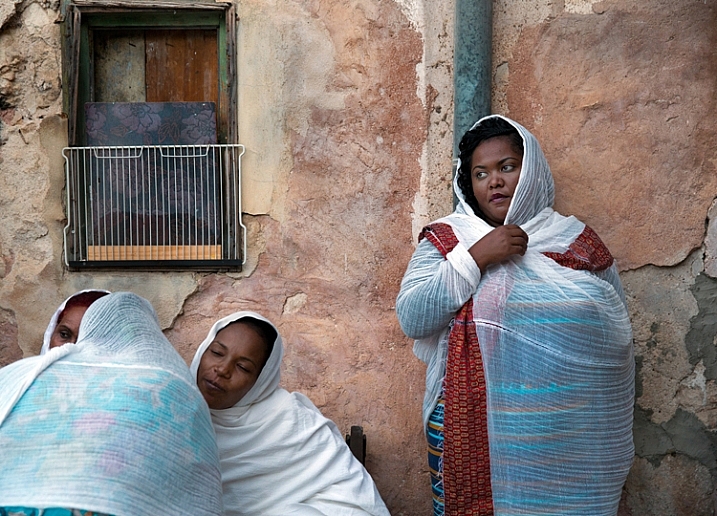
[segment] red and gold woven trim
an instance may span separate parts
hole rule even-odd
[[[456,315],[448,343],[448,353],[444,383],[444,398],[445,402],[444,425],[443,477],[445,516],[490,516],[494,514],[492,497],[487,419],[487,407],[486,388],[481,352],[473,320],[473,301],[471,297]],[[446,224],[438,223],[425,228],[418,239],[427,238],[445,257],[459,243],[452,228]]]
[[[444,257],[455,248],[458,243],[458,240],[451,226],[444,223],[437,223],[425,227],[422,231],[418,238],[419,242],[426,238],[439,250]]]
[[[562,266],[577,270],[600,271],[609,268],[613,263],[614,259],[610,252],[594,230],[586,225],[584,230],[574,242],[573,242],[565,253],[559,253],[545,252],[544,255],[552,259]]]

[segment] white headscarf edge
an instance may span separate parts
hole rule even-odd
[[[255,312],[249,311],[240,311],[224,317],[213,324],[207,336],[198,348],[190,366],[190,373],[196,383],[199,364],[203,355],[208,347],[214,340],[218,332],[230,324],[246,318],[256,319],[270,324],[276,332],[277,336],[270,355],[255,384],[239,402],[233,407],[225,410],[230,411],[235,408],[246,407],[252,404],[263,400],[273,393],[279,385],[280,379],[280,368],[283,357],[283,341],[277,328],[269,319]],[[213,410],[211,412],[225,412]]]
[[[69,301],[79,295],[92,292],[110,294],[110,291],[102,289],[84,289],[73,294],[66,298],[63,302],[57,309],[51,318],[43,337],[43,344],[39,355],[45,355],[50,349],[50,342],[54,331],[57,326],[59,317]]]

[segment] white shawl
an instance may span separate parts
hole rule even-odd
[[[57,507],[87,510],[121,516],[168,514],[188,516],[218,516],[222,514],[221,481],[217,450],[208,410],[184,362],[161,332],[154,310],[149,302],[131,293],[118,293],[105,296],[92,304],[83,317],[77,342],[52,349],[44,355],[26,358],[0,369],[0,449],[2,453],[0,472],[0,506]]]
[[[335,424],[323,416],[306,396],[278,388],[283,347],[279,331],[270,356],[253,387],[234,407],[223,410],[210,410],[219,448],[226,515],[301,516],[334,516],[385,515],[389,514],[368,472],[352,454]],[[190,370],[195,381],[201,358],[219,331],[230,323],[249,317],[272,323],[254,312],[238,312],[216,322],[196,352]]]

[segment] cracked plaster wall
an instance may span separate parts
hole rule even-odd
[[[58,1],[10,0],[0,7],[0,365],[37,352],[45,325],[57,305],[71,292],[92,286],[134,291],[153,301],[168,336],[187,361],[215,319],[239,309],[257,309],[277,322],[287,343],[283,385],[304,392],[346,432],[351,424],[362,424],[368,436],[368,467],[394,515],[430,513],[430,496],[420,418],[424,374],[394,318],[393,301],[421,225],[451,210],[453,1],[248,0],[237,3],[240,140],[248,148],[243,163],[243,207],[249,232],[248,264],[242,273],[69,273],[61,267],[64,175],[60,155],[67,133],[61,112]],[[637,456],[624,492],[620,515],[713,515],[717,418],[713,294],[717,288],[717,175],[715,171],[717,14],[714,1],[647,2],[568,0],[494,1],[493,110],[516,118],[538,135],[555,174],[558,210],[581,217],[599,232],[619,260],[634,326],[638,380],[635,433]]]
[[[494,111],[505,113],[526,125],[540,139],[556,180],[556,208],[564,214],[574,214],[596,229],[612,250],[620,268],[633,324],[637,372],[635,424],[636,461],[626,483],[620,515],[701,516],[714,515],[717,505],[717,372],[715,338],[717,331],[717,211],[713,204],[717,193],[716,103],[717,97],[717,6],[716,2],[650,0],[646,2],[608,1],[531,1],[516,9],[514,1],[500,0],[494,3]]]

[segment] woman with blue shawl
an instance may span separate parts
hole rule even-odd
[[[621,491],[633,459],[632,414],[634,395],[634,365],[631,330],[625,300],[613,257],[594,231],[574,217],[564,217],[553,210],[554,185],[549,166],[535,137],[518,123],[496,114],[479,120],[463,137],[454,189],[459,202],[454,213],[425,227],[405,274],[395,308],[404,333],[416,340],[414,352],[427,366],[423,419],[428,441],[435,515],[615,516]]]
[[[96,513],[123,516],[165,514],[191,516],[218,516],[222,514],[221,481],[217,449],[208,410],[183,360],[163,335],[150,302],[130,293],[107,294],[93,302],[82,318],[77,341],[52,348],[44,355],[26,358],[0,369],[0,514],[50,516]]]

